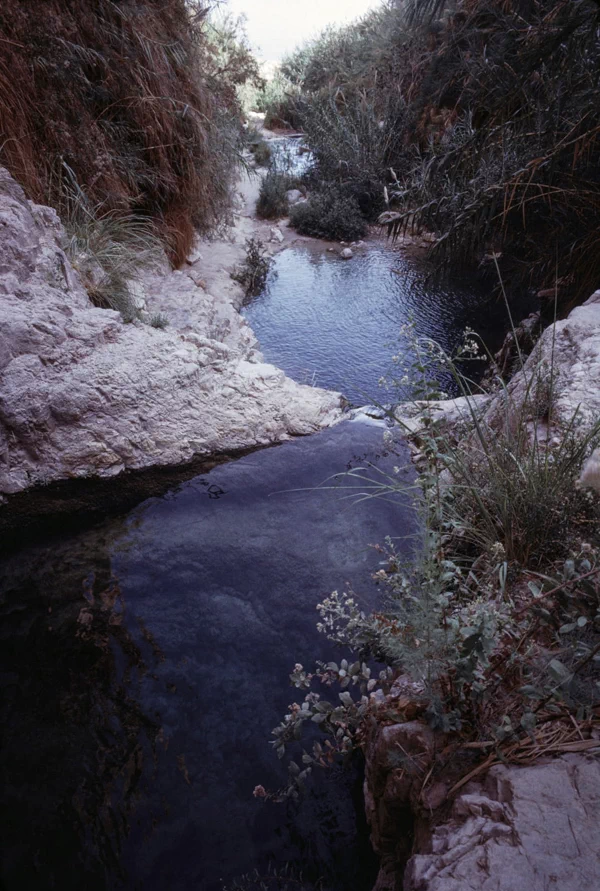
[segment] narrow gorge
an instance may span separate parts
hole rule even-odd
[[[0,21],[0,520],[2,888],[167,891],[522,891],[596,891],[600,883],[600,297],[594,250],[597,145],[586,109],[596,94],[599,12],[592,0],[555,0],[551,16],[537,4],[380,2],[305,14],[315,26],[293,42],[290,16],[265,4],[140,0],[50,3],[47,21],[34,16],[24,0],[12,0]],[[277,63],[257,62],[249,41],[263,14],[288,23],[278,33]],[[572,53],[573,82],[563,53],[578,37],[588,49]],[[558,83],[566,98],[552,113],[544,104]]]

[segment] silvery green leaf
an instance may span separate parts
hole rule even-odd
[[[580,616],[577,620],[577,625],[581,628],[586,626],[588,619],[584,616]]]
[[[541,692],[533,685],[525,685],[519,689],[519,692],[526,696],[530,698],[541,698],[542,696]]]
[[[549,668],[550,672],[557,681],[562,684],[570,682],[572,675],[563,663],[556,659],[552,659],[549,664]]]
[[[522,728],[527,731],[531,731],[535,728],[536,724],[536,716],[534,712],[525,712],[522,717],[520,723]]]
[[[577,623],[569,623],[564,625],[559,628],[559,634],[567,634],[573,632],[577,626]]]
[[[348,692],[343,692],[339,694],[340,701],[346,706],[350,706],[353,705],[353,700],[351,694]]]

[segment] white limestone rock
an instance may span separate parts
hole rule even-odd
[[[554,369],[552,416],[555,422],[564,427],[569,425],[577,412],[575,424],[582,432],[592,427],[600,418],[600,292],[595,292],[587,302],[571,311],[568,317],[547,328],[525,364],[524,369],[513,377],[508,387],[511,405],[519,407],[523,402],[536,367],[545,364],[548,374],[552,364]],[[492,401],[488,414],[488,421],[500,423],[506,417],[505,396],[501,393]]]
[[[455,801],[449,822],[437,827],[430,840],[430,852],[417,854],[408,861],[404,881],[404,891],[554,891],[596,891],[600,886],[600,846],[597,841],[600,822],[600,759],[581,755],[566,755],[560,758],[523,767],[499,765],[491,768],[483,782],[472,782]]]
[[[234,295],[212,296],[182,272],[150,271],[143,284],[143,298],[150,313],[165,312],[171,324],[163,331],[138,322],[125,324],[118,313],[93,307],[83,286],[60,246],[62,228],[54,210],[32,205],[8,173],[0,167],[0,496],[15,493],[41,483],[74,477],[113,476],[126,469],[182,463],[194,457],[271,443],[315,431],[341,419],[340,395],[292,382],[278,369],[264,362],[250,328],[234,309]]]

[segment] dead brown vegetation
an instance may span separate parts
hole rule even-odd
[[[226,89],[220,92],[211,73],[215,52],[206,34],[207,1],[192,3],[181,0],[48,0],[41,5],[31,0],[6,0],[0,11],[0,160],[23,186],[33,200],[60,208],[65,186],[76,183],[91,204],[107,212],[122,212],[150,219],[165,242],[173,264],[181,264],[189,252],[196,228],[207,231],[227,212],[237,137],[234,99]]]

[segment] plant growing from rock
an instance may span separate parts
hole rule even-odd
[[[64,223],[66,235],[65,251],[72,265],[79,273],[92,303],[96,306],[119,311],[126,322],[139,317],[132,290],[142,271],[163,256],[163,249],[152,225],[137,216],[115,212],[104,212],[101,206],[93,207],[76,185],[68,193]]]
[[[232,273],[232,278],[243,287],[247,298],[258,295],[264,289],[272,262],[266,251],[263,243],[260,239],[252,237],[246,241],[246,257],[242,265]]]
[[[521,371],[523,387],[515,390],[500,382],[500,423],[475,401],[472,385],[457,363],[478,351],[472,332],[453,358],[431,341],[416,338],[411,325],[403,331],[411,346],[405,366],[397,356],[404,395],[407,376],[415,385],[419,426],[410,430],[420,452],[415,507],[421,520],[422,540],[407,560],[396,552],[391,538],[381,550],[384,567],[375,574],[386,593],[376,613],[362,613],[354,594],[335,592],[320,605],[319,631],[356,654],[357,662],[319,664],[313,673],[297,665],[290,678],[297,688],[308,691],[302,704],[295,703],[273,735],[279,756],[300,739],[303,728],[313,721],[327,731],[328,741],[302,753],[303,764],[325,766],[360,743],[370,721],[409,719],[407,707],[454,742],[454,749],[487,753],[486,766],[502,758],[530,758],[547,751],[584,751],[599,745],[591,733],[600,731],[597,706],[600,701],[600,542],[581,541],[598,524],[598,497],[578,487],[578,483],[597,486],[597,476],[584,461],[600,440],[600,421],[583,433],[577,426],[578,412],[562,427],[552,416],[552,397],[542,427],[537,394],[540,366],[533,356]],[[347,471],[347,487],[361,498],[407,494],[398,473],[373,475],[366,467]],[[463,414],[459,430],[436,420],[430,397],[440,397],[439,376],[452,380],[463,395]],[[388,666],[378,680],[371,680],[369,659],[374,657]],[[387,408],[390,419],[404,429],[406,407]],[[339,704],[321,695],[334,681],[340,684]],[[395,692],[394,683],[399,676],[409,680],[409,696]],[[555,385],[554,367],[541,368],[542,380]],[[541,437],[548,424],[558,437]],[[357,698],[350,695],[350,684],[361,691]],[[297,765],[291,769],[293,786]]]
[[[156,329],[164,330],[168,327],[169,323],[168,317],[163,314],[159,313],[152,316],[149,321],[150,326]]]

